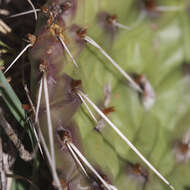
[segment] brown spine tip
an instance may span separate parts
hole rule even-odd
[[[137,163],[133,165],[133,171],[135,175],[141,175],[142,171],[141,165],[138,163]]]
[[[137,6],[140,10],[141,11],[145,11],[147,15],[151,18],[156,18],[160,16],[160,13],[157,9],[157,4],[156,0],[137,0],[138,3]]]
[[[106,12],[100,12],[99,14],[98,12],[97,19],[98,17],[98,22],[104,31],[112,36],[115,36],[118,31],[118,27],[114,24],[116,22],[117,16],[114,14],[112,15]]]
[[[27,36],[29,43],[33,46],[35,43],[37,39],[35,35],[29,33],[28,35],[27,33]]]
[[[88,27],[83,27],[85,28],[80,28],[76,31],[76,35],[77,34],[79,38],[84,39],[86,35]]]
[[[114,14],[115,15],[108,15],[106,18],[107,23],[111,25],[113,25],[117,18],[118,17]]]
[[[45,14],[49,14],[49,10],[47,6],[46,7],[45,5],[41,7],[41,11]]]
[[[106,115],[109,115],[110,113],[115,112],[115,108],[113,107],[107,107],[109,108],[105,108],[101,111]]]
[[[185,143],[181,142],[179,145],[179,149],[182,154],[186,154],[187,153],[189,149],[189,145]]]
[[[84,39],[86,35],[87,31],[87,27],[82,28],[77,25],[76,26],[75,24],[71,26],[70,29],[70,34],[73,40],[82,48],[83,48],[86,43],[85,39]]]
[[[45,60],[41,60],[41,62],[39,68],[40,72],[43,72],[41,73],[46,72],[48,71],[48,66]]]
[[[82,81],[80,80],[72,80],[71,82],[71,86],[72,90],[76,92],[77,88],[81,87],[82,83]]]
[[[138,84],[140,88],[144,91],[144,83],[143,85],[142,80],[144,76],[145,75],[134,73],[133,72],[132,76],[137,84]]]
[[[156,7],[156,3],[155,0],[144,0],[144,4],[146,9],[149,11],[154,11]]]
[[[137,163],[133,165],[133,171],[135,175],[143,177],[147,182],[148,178],[148,172],[138,163]]]
[[[72,142],[72,138],[71,133],[70,131],[63,128],[60,129],[62,130],[58,130],[57,133],[58,137],[61,142],[62,145],[69,142]]]
[[[183,140],[177,141],[176,141],[174,145],[174,150],[177,163],[178,162],[187,162],[190,158],[190,146],[188,142],[184,142],[184,138]]]
[[[156,98],[156,95],[154,90],[151,84],[148,79],[147,79],[145,75],[139,74],[134,73],[132,76],[137,84],[138,84],[142,91],[142,95],[141,92],[139,95],[141,100],[143,104],[145,109],[148,110],[153,106]]]
[[[144,168],[140,165],[142,164],[136,163],[128,163],[126,169],[127,175],[129,175],[133,176],[136,180],[142,183],[146,183],[148,179],[148,171]]]

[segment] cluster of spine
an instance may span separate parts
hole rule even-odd
[[[38,20],[36,36],[37,39],[30,52],[32,68],[32,91],[35,96],[37,87],[41,78],[46,74],[48,88],[50,111],[50,115],[53,128],[55,151],[56,168],[59,170],[59,175],[60,181],[64,181],[64,185],[71,189],[117,189],[111,184],[116,182],[118,189],[126,189],[133,184],[136,189],[145,188],[149,180],[147,171],[137,162],[130,161],[116,150],[120,148],[115,146],[112,150],[106,145],[109,154],[104,157],[104,151],[95,150],[97,145],[101,146],[98,141],[109,141],[105,136],[108,129],[104,115],[112,114],[110,113],[117,110],[110,106],[112,97],[105,97],[112,93],[111,89],[107,94],[102,88],[102,99],[97,100],[101,103],[100,108],[95,109],[101,116],[97,116],[88,106],[87,103],[93,106],[90,99],[86,99],[86,95],[82,92],[81,81],[83,86],[82,72],[86,71],[81,67],[80,57],[86,46],[94,46],[113,66],[116,70],[120,72],[124,79],[128,80],[129,84],[134,90],[132,96],[139,93],[139,97],[145,110],[150,110],[154,103],[156,95],[148,80],[144,75],[136,74],[128,75],[97,42],[87,35],[87,31],[88,27],[77,25],[77,17],[79,13],[81,5],[86,2],[72,0],[74,1],[61,1],[56,0],[48,2],[42,9],[42,13]],[[98,11],[96,15],[97,24],[102,31],[106,33],[108,40],[114,42],[120,29],[132,30],[135,25],[130,27],[120,24],[117,20],[117,16],[105,11]],[[95,127],[90,129],[88,134],[83,143],[79,131],[82,127],[87,128],[89,124],[78,127],[76,122],[73,119],[74,114],[78,112],[82,101],[85,105],[84,109],[88,110],[86,113],[92,118],[91,123]],[[42,99],[40,106],[39,115],[40,125],[47,137],[47,129],[48,121],[45,111],[47,113],[46,100]],[[119,161],[121,184],[117,182],[117,176],[112,170],[110,166],[105,166],[108,159],[114,159],[114,156],[124,157]],[[160,13],[157,9],[154,1],[148,1],[142,4],[147,13],[154,17],[158,17]],[[180,151],[182,146],[188,146],[188,143],[176,144],[177,160],[179,160],[188,153],[188,149],[180,156]],[[92,150],[85,151],[89,145],[85,145],[86,138],[94,138],[94,135],[97,139],[91,147]],[[95,169],[91,168],[80,155],[82,151],[92,163]],[[163,176],[153,168],[153,170],[169,187],[173,188]],[[102,154],[102,160],[97,161],[89,154]],[[106,158],[111,152],[115,152],[113,158]],[[123,181],[123,174],[130,185]],[[96,81],[94,81],[94,93],[96,93]],[[123,134],[121,134],[125,142],[128,142]],[[120,132],[117,128],[115,133],[120,134]],[[145,161],[146,164],[152,169],[150,164]],[[95,63],[85,63],[87,66]],[[136,182],[130,182],[131,177]],[[99,113],[101,108],[103,114]],[[106,89],[106,84],[102,84]],[[144,157],[140,157],[144,162]],[[50,141],[50,150],[51,148],[51,139]],[[84,87],[84,91],[88,88]]]
[[[157,6],[155,0],[135,1],[135,7],[139,12],[139,16],[135,17],[135,21],[129,26],[122,24],[117,17],[121,16],[106,10],[106,5],[112,2],[87,2],[83,0],[50,0],[39,11],[35,36],[29,35],[30,42],[26,49],[31,48],[29,55],[31,63],[31,86],[32,98],[36,105],[36,116],[35,123],[39,124],[50,150],[50,157],[49,162],[51,166],[55,185],[59,189],[79,190],[84,189],[106,189],[110,190],[139,189],[150,189],[154,186],[158,189],[174,188],[164,176],[171,177],[172,182],[176,174],[174,167],[180,163],[182,167],[188,166],[190,151],[189,145],[190,141],[189,134],[185,128],[178,141],[170,135],[163,143],[159,142],[163,136],[170,132],[175,133],[173,128],[177,131],[177,127],[170,128],[159,122],[159,118],[164,118],[163,114],[156,115],[159,111],[159,106],[155,105],[162,93],[162,89],[156,93],[150,82],[145,75],[142,68],[135,72],[134,66],[126,67],[123,53],[126,47],[119,47],[126,41],[127,31],[134,38],[133,33],[140,25],[149,34],[151,40],[146,44],[152,44],[151,52],[158,56],[161,50],[159,46],[159,39],[164,38],[164,32],[159,36],[155,31],[161,24],[159,20],[165,10],[164,6]],[[176,75],[172,76],[179,85],[173,86],[166,82],[166,90],[176,91],[172,89],[180,86],[181,91],[188,81],[184,80],[180,72],[174,70],[178,67],[166,68],[167,72],[160,77],[157,82],[153,81],[154,85],[161,83],[170,71],[175,71]],[[139,140],[138,148],[145,149],[145,157],[139,152],[139,150],[131,143],[145,127],[153,125],[153,129],[145,129],[151,132],[144,135],[144,140]],[[159,143],[164,146],[158,158],[153,158],[154,149]],[[161,173],[145,158],[149,157],[159,167],[159,159],[163,159]],[[87,22],[82,20],[86,17],[84,10],[85,4],[92,8],[92,14],[88,14]],[[141,57],[138,41],[133,40],[136,44],[134,55]],[[183,12],[184,7],[174,7],[170,6],[169,10]],[[129,135],[127,127],[133,123],[135,128]],[[152,25],[148,23],[142,24],[148,18],[155,19]],[[189,186],[185,179],[184,184],[176,185],[182,189]],[[93,32],[97,32],[101,39],[93,39]],[[128,3],[118,1],[119,7]],[[90,3],[99,5],[99,8],[91,7]],[[55,179],[58,172],[58,183]],[[147,148],[140,145],[141,141]],[[124,117],[131,117],[131,121]],[[149,142],[156,143],[149,146]],[[185,91],[182,96],[189,93]],[[178,96],[174,101],[179,101]],[[172,117],[168,113],[168,119]],[[158,124],[159,130],[155,129]],[[119,50],[113,52],[114,48]],[[148,68],[153,69],[149,64]],[[165,150],[167,155],[163,155]],[[124,8],[120,11],[123,13]],[[186,103],[185,99],[182,104]],[[116,58],[117,62],[112,58]],[[148,139],[150,134],[150,142]]]

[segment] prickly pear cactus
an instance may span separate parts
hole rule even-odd
[[[189,12],[190,2],[186,0],[181,1],[175,0],[171,1],[141,0],[119,0],[115,1],[101,0],[49,0],[42,9],[38,17],[35,36],[36,40],[29,53],[31,65],[31,87],[32,97],[36,105],[39,99],[38,92],[41,83],[47,79],[50,109],[50,118],[47,118],[47,99],[43,91],[39,112],[39,122],[47,143],[51,149],[49,141],[47,126],[52,122],[55,153],[55,163],[60,181],[63,189],[75,190],[88,189],[148,190],[153,189],[157,190],[173,188],[177,190],[185,190],[190,189],[190,165],[189,161],[190,153],[190,134],[189,117],[190,103],[189,98],[190,94],[188,68],[190,45],[190,17]],[[141,158],[128,145],[117,133],[117,128],[164,177],[159,178]],[[76,149],[72,148],[73,145],[81,152],[101,177],[103,181],[94,173],[77,153]],[[86,95],[99,109],[103,115],[99,115],[90,102],[86,99]],[[105,120],[104,115],[117,127],[115,131]],[[92,112],[91,114],[87,108],[86,102]],[[122,71],[112,63],[118,64]]]
[[[175,189],[190,189],[189,143],[190,139],[189,128],[189,78],[183,74],[184,61],[189,62],[189,44],[190,40],[188,32],[190,31],[188,9],[187,11],[188,1],[133,1],[129,0],[109,1],[76,0],[68,1],[54,0],[47,3],[38,21],[36,32],[37,41],[30,52],[32,71],[32,91],[35,97],[40,78],[40,67],[44,67],[47,75],[51,117],[53,126],[56,166],[60,174],[59,178],[67,189],[107,189],[92,171],[84,165],[88,176],[84,175],[80,167],[64,142],[65,133],[84,155],[102,177],[110,184],[109,188],[121,190],[132,189],[168,189],[169,187],[154,174],[106,122],[96,112],[92,111],[98,123],[92,119],[86,107],[77,94],[78,89],[84,92],[109,118],[117,127],[158,170],[164,176],[168,179]],[[133,78],[143,92],[139,92],[132,88],[130,84],[103,54],[101,50],[85,39],[86,35],[92,39],[115,60],[120,67]],[[45,134],[47,134],[47,120],[45,112],[45,100],[42,100],[39,116],[40,124]],[[72,60],[61,41],[60,38],[64,41],[78,66],[74,65]],[[175,11],[169,11],[172,6],[179,8]],[[161,6],[167,6],[168,10],[162,11]],[[123,27],[116,25],[120,23]]]

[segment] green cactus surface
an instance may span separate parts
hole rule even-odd
[[[31,97],[36,107],[38,96],[38,92],[41,79],[47,77],[51,118],[53,129],[56,167],[63,190],[101,190],[108,189],[86,165],[81,158],[79,159],[87,174],[82,170],[68,147],[67,142],[72,142],[92,165],[108,185],[110,190],[166,190],[173,186],[175,190],[190,190],[190,120],[189,116],[190,112],[190,76],[188,72],[190,60],[190,0],[119,0],[115,1],[103,0],[49,0],[38,15],[35,34],[36,39],[28,54],[31,66]],[[168,180],[170,184],[164,183],[124,141],[104,119],[94,109],[83,96],[83,97],[98,122],[94,121],[80,96],[80,92],[84,93],[116,126],[157,170]],[[43,91],[39,112],[39,123],[49,148],[47,113],[45,96]],[[133,80],[134,84],[127,80],[98,48],[88,42],[87,38],[93,39]],[[63,40],[78,66],[77,67],[66,49],[59,39]]]

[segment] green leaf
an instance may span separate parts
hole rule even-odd
[[[26,117],[25,112],[19,99],[10,85],[6,79],[1,70],[0,72],[0,93],[4,101],[10,110],[13,115],[19,123],[20,125],[24,127],[25,123],[25,121]]]

